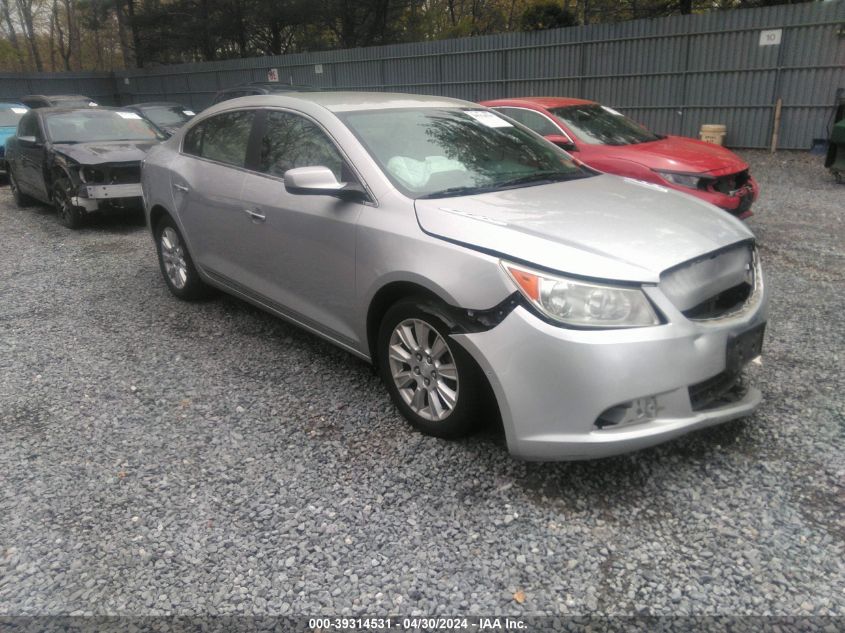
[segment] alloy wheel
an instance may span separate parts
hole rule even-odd
[[[459,378],[454,356],[447,342],[436,329],[420,319],[406,319],[399,323],[392,332],[389,344],[389,358],[390,374],[401,397],[414,413],[427,420],[438,422],[446,419],[456,407],[459,393]]]
[[[174,287],[180,290],[186,286],[188,279],[188,268],[185,256],[185,252],[179,236],[175,229],[167,225],[162,232],[160,238],[160,243],[161,253],[166,275]]]

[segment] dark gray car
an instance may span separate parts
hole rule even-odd
[[[212,105],[225,101],[241,97],[268,94],[282,94],[292,92],[308,92],[317,91],[320,89],[305,85],[286,84],[278,82],[251,82],[223,89],[217,92],[212,102]]]
[[[148,150],[167,136],[135,112],[109,108],[41,108],[28,111],[20,120],[16,134],[6,142],[6,152],[10,187],[17,205],[23,207],[37,201],[54,205],[61,222],[70,228],[78,228],[88,212],[141,207],[140,165]]]

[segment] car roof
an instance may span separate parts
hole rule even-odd
[[[501,99],[485,101],[481,103],[489,107],[498,106],[539,106],[543,108],[551,108],[575,105],[587,105],[596,104],[597,102],[583,99],[564,97],[519,97],[517,98]]]
[[[225,101],[211,107],[206,112],[223,110],[235,107],[255,106],[292,105],[296,102],[315,104],[333,112],[421,107],[473,107],[478,108],[478,104],[466,101],[444,97],[397,93],[373,92],[324,92],[293,92],[281,94],[253,95]]]
[[[77,106],[60,105],[42,108],[33,109],[30,111],[42,116],[45,115],[58,113],[79,112],[91,113],[91,112],[114,111],[126,111],[126,108],[116,107],[102,107],[92,108]]]
[[[85,95],[77,94],[48,95],[37,95],[26,95],[21,97],[21,99],[41,99],[54,100],[85,99],[92,100],[91,98]]]
[[[122,108],[133,108],[156,107],[169,107],[173,106],[185,109],[188,109],[187,106],[177,102],[159,101],[155,102],[149,102],[137,103],[125,106],[122,106]]]

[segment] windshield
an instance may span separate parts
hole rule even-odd
[[[10,107],[12,108],[0,109],[0,127],[16,127],[20,119],[29,110],[25,107]]]
[[[194,116],[192,112],[177,106],[153,106],[149,107],[143,107],[139,108],[144,115],[154,123],[161,127],[180,126]]]
[[[150,123],[134,112],[89,109],[77,111],[50,114],[45,117],[47,130],[50,140],[56,143],[71,143],[101,141],[149,141],[162,140],[161,136]]]
[[[458,196],[584,177],[590,173],[581,169],[568,155],[532,133],[485,109],[433,108],[351,111],[339,116],[363,144],[395,186],[406,195],[413,198]]]
[[[598,104],[581,105],[553,108],[549,111],[565,124],[583,141],[589,144],[599,144],[616,146],[641,143],[659,140],[659,137],[644,127],[612,109]]]

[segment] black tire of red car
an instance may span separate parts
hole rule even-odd
[[[439,306],[426,298],[407,298],[399,301],[389,308],[382,320],[377,339],[377,364],[382,379],[395,405],[412,426],[424,434],[442,438],[452,439],[467,436],[478,428],[481,415],[484,411],[484,377],[472,357],[449,336],[450,327],[437,314]],[[440,336],[448,348],[447,358],[454,365],[456,381],[449,384],[457,393],[456,401],[450,413],[444,419],[432,420],[418,414],[400,393],[390,360],[391,342],[394,332],[401,323],[421,321],[433,331],[428,341]],[[421,372],[416,372],[419,364],[410,359],[407,371],[410,380],[416,380],[414,389],[428,389],[429,381]],[[434,347],[423,342],[420,347],[421,357],[411,354],[425,363],[426,350]],[[425,366],[431,371],[439,369],[430,364]],[[432,396],[430,391],[425,402],[430,404]],[[430,380],[440,380],[431,376]]]
[[[202,280],[194,264],[183,237],[174,220],[169,216],[165,215],[156,225],[154,231],[154,237],[159,264],[162,275],[168,288],[173,295],[182,300],[191,301],[206,299],[212,296],[217,292]],[[180,287],[175,284],[168,273],[163,250],[162,236],[166,229],[170,229],[178,242],[179,251],[184,264],[185,280],[184,284]]]
[[[69,179],[65,174],[54,178],[52,189],[52,200],[58,216],[59,221],[68,228],[74,230],[80,228],[83,222],[84,216],[82,210],[72,204],[72,186]]]
[[[18,183],[10,166],[8,173],[9,184],[12,195],[17,207],[22,208],[30,207],[34,200],[20,191]]]

